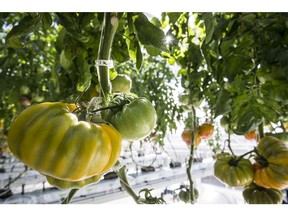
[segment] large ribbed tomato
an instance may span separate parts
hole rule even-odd
[[[288,144],[272,136],[266,136],[262,138],[256,148],[260,156],[255,157],[256,162],[254,166],[255,168],[255,175],[254,180],[257,185],[267,188],[282,189],[286,188],[288,185]]]
[[[253,167],[249,159],[247,159],[241,158],[240,161],[237,157],[233,156],[225,156],[223,157],[219,157],[216,161],[214,165],[214,173],[217,178],[224,183],[228,184],[228,185],[233,187],[238,186],[244,186],[250,184],[253,180],[254,173],[253,171]]]
[[[71,112],[75,109],[75,106],[63,103],[57,103],[47,102],[32,106],[23,111],[12,123],[9,130],[8,139],[8,144],[12,153],[27,165],[45,175],[53,177],[58,179],[70,181],[76,181],[83,180],[96,175],[99,175],[109,170],[116,162],[121,150],[121,143],[122,139],[120,134],[117,130],[110,126],[105,124],[96,124],[83,121],[79,121],[76,115]]]
[[[130,94],[115,94],[109,103],[109,106],[119,106],[119,108],[115,108],[108,111],[105,116],[105,120],[112,124],[120,133],[124,140],[131,141],[139,140],[149,135],[154,128],[156,124],[157,116],[156,112],[153,106],[149,100],[145,98]]]
[[[283,200],[283,194],[280,190],[276,189],[269,189],[262,187],[259,186],[254,183],[250,183],[252,184],[245,186],[243,191],[242,194],[244,199],[246,203],[251,204],[282,204]]]

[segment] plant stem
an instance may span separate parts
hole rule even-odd
[[[192,114],[193,129],[190,148],[190,154],[188,162],[188,167],[187,165],[186,171],[189,181],[189,192],[191,203],[192,204],[196,203],[195,202],[194,185],[192,178],[191,172],[192,170],[194,158],[194,146],[196,134],[196,112],[194,106],[192,106],[192,110],[191,114]]]
[[[116,172],[120,180],[120,183],[122,187],[134,200],[137,204],[141,204],[145,203],[145,200],[140,198],[141,197],[137,196],[129,184],[128,179],[127,181],[126,170],[126,166],[124,166],[117,171]]]
[[[244,153],[244,154],[239,156],[236,161],[238,162],[244,157],[247,155],[256,151],[256,148],[254,148],[254,149],[248,152]]]
[[[89,113],[93,113],[98,112],[104,110],[116,108],[122,107],[124,105],[112,105],[114,106],[109,106],[100,108],[92,111]]]
[[[15,182],[19,179],[20,179],[23,174],[28,171],[28,167],[26,166],[25,165],[25,170],[20,173],[20,174],[7,184],[3,187],[5,188],[9,188],[10,185]]]
[[[264,136],[264,126],[263,122],[259,124],[258,129],[258,135],[260,141]]]
[[[232,154],[233,156],[234,154],[234,153],[231,147],[231,132],[230,134],[231,128],[231,113],[229,113],[229,117],[228,130],[228,137],[227,141],[228,143],[228,147],[230,151]]]
[[[63,200],[61,204],[69,204],[71,200],[76,193],[79,189],[71,189],[67,197]]]
[[[98,56],[98,60],[110,60],[110,57],[111,49],[115,33],[118,27],[118,21],[117,14],[115,13],[105,13],[104,15],[103,26],[99,47]],[[98,66],[97,69],[98,73],[98,77],[101,88],[101,92],[103,95],[104,100],[103,101],[104,105],[106,105],[107,101],[106,102],[107,97],[111,92],[111,88],[109,72],[109,68],[106,66]]]

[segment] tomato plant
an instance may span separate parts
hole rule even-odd
[[[153,106],[150,101],[145,98],[136,96],[131,94],[117,94],[109,101],[109,106],[119,106],[118,108],[112,109],[107,112],[104,118],[116,128],[122,136],[124,140],[133,141],[141,139],[149,135],[155,126],[157,118],[156,112]]]
[[[77,107],[73,104],[45,102],[40,104],[34,105],[25,110],[12,122],[8,136],[8,144],[12,153],[27,165],[45,175],[62,180],[73,181],[77,181],[86,179],[96,175],[100,175],[106,172],[114,165],[117,160],[121,150],[121,136],[117,130],[110,126],[105,124],[96,124],[83,121],[79,121],[76,115],[71,112]]]

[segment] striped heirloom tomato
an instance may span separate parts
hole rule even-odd
[[[122,139],[120,133],[112,127],[106,124],[98,124],[79,121],[76,115],[72,112],[76,107],[70,104],[61,103],[46,102],[29,107],[25,110],[13,121],[9,130],[8,139],[8,144],[11,152],[29,167],[38,171],[44,175],[61,180],[76,182],[100,175],[108,171],[116,162],[119,156],[121,149],[121,143]]]
[[[256,149],[259,155],[255,158],[256,162],[254,165],[255,171],[255,175],[254,180],[257,185],[267,188],[282,189],[286,188],[288,185],[288,144],[272,136],[266,136],[261,139]]]
[[[229,156],[223,155],[222,157],[218,157],[214,165],[214,173],[217,178],[224,183],[232,187],[239,186],[244,186],[249,184],[253,181],[253,177],[254,175],[252,163],[248,159],[240,158],[240,159],[234,156]]]
[[[251,204],[282,204],[283,200],[283,194],[280,190],[276,189],[269,189],[262,187],[259,186],[254,183],[250,183],[252,184],[245,186],[243,191],[242,194],[244,199],[246,203]]]

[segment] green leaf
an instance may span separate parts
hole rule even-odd
[[[238,75],[243,74],[250,71],[254,66],[253,62],[250,58],[246,58],[242,56],[238,55],[231,55],[223,59],[223,64],[224,68],[223,75],[224,77],[228,78],[229,82],[232,82],[235,78]]]
[[[41,13],[42,19],[42,23],[45,30],[47,30],[51,27],[52,23],[52,18],[50,14],[51,13]]]
[[[20,38],[16,36],[11,36],[13,37],[9,37],[7,40],[6,38],[7,42],[8,46],[9,46],[15,49],[19,48],[23,48],[23,44],[21,43]]]
[[[60,55],[60,64],[65,70],[69,70],[71,67],[73,63],[73,62],[66,58],[65,52],[63,49]]]
[[[204,43],[207,44],[210,42],[213,36],[215,27],[214,22],[214,18],[212,13],[203,13],[203,17],[206,30],[206,36],[204,40]]]
[[[90,86],[91,82],[92,75],[91,75],[90,71],[90,67],[89,65],[83,56],[77,56],[76,61],[78,71],[80,78],[78,81],[77,86],[77,91],[83,92],[81,91],[83,91]]]
[[[23,47],[23,46],[20,41],[20,38],[29,34],[36,30],[39,27],[40,19],[38,15],[36,16],[27,15],[20,21],[18,25],[14,26],[7,35],[6,40],[7,45],[13,48],[18,48]]]
[[[158,27],[152,24],[148,19],[143,13],[138,13],[135,19],[134,24],[137,34],[139,40],[143,45],[150,46],[157,49],[161,51],[169,52],[166,46],[165,41],[165,35],[163,31]]]
[[[215,108],[215,114],[214,118],[215,118],[220,115],[222,115],[230,111],[231,111],[231,101],[232,101],[230,97],[230,93],[223,88],[225,87],[222,87],[219,92],[217,96],[217,98]]]
[[[140,45],[139,44],[138,42],[136,46],[137,47],[136,52],[136,69],[139,71],[141,69],[143,60],[143,57]]]

